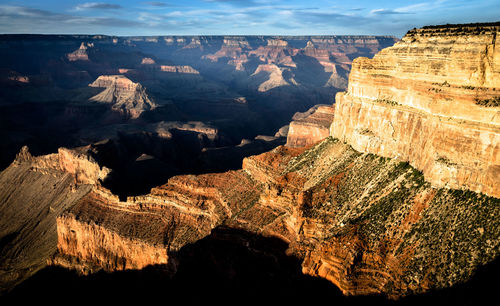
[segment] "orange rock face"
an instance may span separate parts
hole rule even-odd
[[[216,174],[177,176],[164,185],[153,189],[149,195],[130,197],[124,203],[102,187],[97,186],[70,210],[58,218],[58,254],[52,262],[87,272],[103,269],[110,271],[149,264],[176,264],[171,259],[173,252],[208,235],[213,228],[222,225],[279,238],[289,244],[289,253],[303,259],[303,273],[326,278],[335,284],[347,295],[383,293],[393,297],[449,286],[468,278],[478,266],[493,260],[498,254],[496,247],[500,242],[500,230],[497,217],[500,213],[498,199],[453,190],[437,189],[424,181],[422,175],[406,163],[355,151],[350,146],[329,138],[311,149],[279,147],[271,152],[244,159],[243,170]]]
[[[303,115],[299,113],[295,115],[292,122],[290,123],[287,138],[287,146],[292,147],[302,147],[314,144],[324,139],[329,136],[330,125],[333,121],[334,115],[334,106],[323,106],[315,107],[307,112]]]
[[[437,28],[412,30],[397,44],[380,52],[373,59],[357,58],[353,63],[347,92],[338,94],[336,98],[336,118],[331,128],[331,135],[349,143],[357,150],[408,161],[415,167],[423,171],[426,178],[435,185],[469,189],[500,198],[498,184],[500,177],[500,145],[499,88],[500,58],[497,50],[499,26]]]

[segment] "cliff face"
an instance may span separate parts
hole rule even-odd
[[[151,99],[146,92],[146,89],[141,84],[132,82],[130,79],[122,75],[112,75],[110,76],[101,76],[88,86],[93,87],[106,87],[104,91],[93,97],[89,100],[104,103],[108,103],[112,104],[112,109],[123,113],[130,116],[133,119],[137,118],[145,111],[151,110],[157,107],[156,103]]]
[[[380,52],[372,59],[362,58],[356,59],[353,63],[347,92],[338,94],[336,98],[336,118],[331,127],[331,135],[349,143],[358,151],[372,153],[387,157],[396,157],[408,161],[416,168],[422,170],[426,178],[435,185],[469,189],[499,197],[500,191],[497,186],[500,176],[500,134],[499,89],[500,57],[496,48],[500,26],[471,26],[412,30],[397,44]]]
[[[93,47],[93,43],[86,43],[82,42],[79,48],[80,49],[75,50],[75,51],[68,54],[66,56],[69,61],[89,61],[89,59],[87,51],[88,49]]]
[[[333,122],[334,114],[334,106],[322,105],[320,106],[314,107],[305,113],[296,113],[292,119],[293,119],[289,126],[287,137],[287,146],[292,147],[302,147],[314,144],[328,137],[331,123]]]
[[[176,252],[184,246],[207,236],[213,228],[223,225],[281,239],[289,244],[288,252],[304,260],[302,265],[304,273],[325,278],[336,284],[347,295],[382,293],[395,297],[453,285],[468,279],[476,268],[493,260],[498,254],[500,228],[498,224],[499,200],[470,192],[434,188],[425,181],[421,173],[403,162],[356,151],[346,144],[329,138],[309,150],[281,147],[264,154],[244,159],[243,170],[217,174],[173,177],[167,184],[153,189],[149,195],[128,198],[124,203],[101,187],[97,187],[58,219],[58,254],[52,262],[87,272],[103,269],[110,271],[153,264],[175,264]]]
[[[184,65],[186,66],[174,66],[164,65],[160,65],[159,68],[160,71],[177,73],[184,74],[199,74],[199,72],[195,69],[190,66]]]
[[[83,158],[81,152],[71,152],[67,149],[61,149],[58,154],[34,157],[29,153],[28,148],[24,147],[10,166],[0,173],[0,235],[1,239],[0,258],[0,293],[11,288],[47,265],[47,261],[57,249],[56,217],[76,203],[84,195],[90,191],[91,185],[98,182],[91,180],[96,178],[96,169],[101,173],[106,169],[93,168],[91,157]],[[67,169],[71,169],[72,173],[67,173]]]
[[[258,87],[258,92],[265,92],[277,87],[290,85],[290,83],[286,81],[283,75],[287,71],[286,68],[281,68],[276,65],[272,64],[262,64],[257,67],[256,71],[252,74],[251,79]]]

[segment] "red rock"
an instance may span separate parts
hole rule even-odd
[[[334,116],[334,107],[323,105],[321,106],[315,106],[303,115],[300,112],[293,116],[293,120],[290,124],[287,137],[287,146],[292,147],[303,147],[312,145],[324,139],[329,136],[330,125],[332,124]]]

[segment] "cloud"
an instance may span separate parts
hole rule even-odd
[[[123,7],[122,6],[117,4],[113,4],[97,2],[89,2],[81,4],[75,6],[76,11],[77,10],[97,9],[120,9]]]
[[[0,5],[0,32],[9,33],[53,33],[62,31],[65,32],[82,33],[83,29],[86,31],[91,31],[98,32],[104,27],[123,28],[140,27],[145,25],[138,21],[108,17],[98,17],[80,16],[68,14],[57,13],[49,11],[20,6]]]
[[[201,1],[212,3],[225,3],[237,6],[247,6],[260,5],[260,3],[258,1],[254,0],[203,0]]]
[[[370,14],[375,15],[390,15],[407,14],[414,14],[409,12],[396,10],[384,9],[374,9],[370,11]]]
[[[168,3],[155,1],[148,1],[150,2],[145,2],[145,4],[156,7],[171,7],[175,5],[173,5]]]

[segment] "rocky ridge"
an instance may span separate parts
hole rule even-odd
[[[107,76],[101,76],[88,86],[93,87],[104,87],[107,89],[90,99],[92,101],[112,104],[112,109],[123,113],[129,116],[133,119],[137,118],[145,111],[151,110],[157,107],[156,103],[151,99],[146,92],[146,89],[139,83],[135,83],[123,75],[111,75]]]

